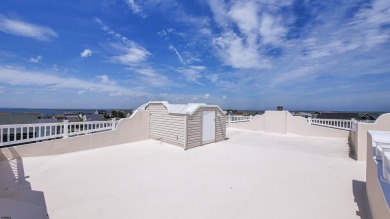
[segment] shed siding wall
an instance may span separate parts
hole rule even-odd
[[[215,141],[219,141],[224,140],[224,139],[226,135],[226,118],[223,113],[218,108],[212,107],[201,107],[193,114],[188,116],[187,125],[187,149],[199,146],[203,145],[202,144],[202,135],[203,111],[216,111],[216,127],[215,125],[216,131],[216,137]]]
[[[150,138],[177,145],[184,147],[185,143],[185,115],[180,115],[168,114],[167,110],[163,104],[155,104],[151,103],[148,108],[150,112]]]
[[[202,144],[202,108],[199,108],[196,112],[191,115],[188,116],[187,125],[187,149],[199,146]]]

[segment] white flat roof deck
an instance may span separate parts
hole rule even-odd
[[[227,134],[228,140],[203,146],[185,151],[179,147],[153,140],[149,140],[54,156],[23,158],[24,172],[34,191],[43,191],[48,212],[50,218],[220,218],[224,219],[231,218],[325,218],[361,218],[358,214],[362,215],[366,214],[355,201],[357,193],[363,194],[362,186],[356,186],[356,182],[365,182],[365,162],[358,162],[349,158],[347,140],[338,138],[324,138],[274,134],[228,129]]]

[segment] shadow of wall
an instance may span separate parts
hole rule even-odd
[[[358,211],[356,211],[356,215],[360,216],[361,219],[371,219],[371,215],[369,209],[368,203],[368,199],[366,193],[366,182],[356,180],[352,180],[352,185],[354,197],[355,200],[354,200],[358,207]]]
[[[8,148],[12,156],[8,157],[0,150],[0,217],[17,218],[49,218],[48,216],[44,193],[39,191],[32,190],[31,185],[26,179],[29,178],[25,174],[22,157],[12,148]]]

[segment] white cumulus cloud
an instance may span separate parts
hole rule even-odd
[[[83,58],[92,56],[92,50],[90,49],[84,49],[80,54],[81,57]]]

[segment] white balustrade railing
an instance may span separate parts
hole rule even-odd
[[[79,122],[73,122],[69,123],[66,119],[63,123],[48,123],[26,124],[0,125],[0,146],[6,146],[24,143],[33,142],[52,139],[72,137],[73,136],[87,134],[104,131],[111,130],[115,130],[118,121],[114,119],[110,121],[101,121]]]
[[[312,118],[308,117],[307,120],[309,124],[316,125],[333,128],[345,130],[351,130],[352,126],[352,120],[348,120],[330,119],[324,119]]]
[[[233,115],[229,115],[228,118],[229,119],[225,122],[230,123],[243,122],[247,122],[252,120],[252,116],[251,115],[249,116],[241,116]]]

